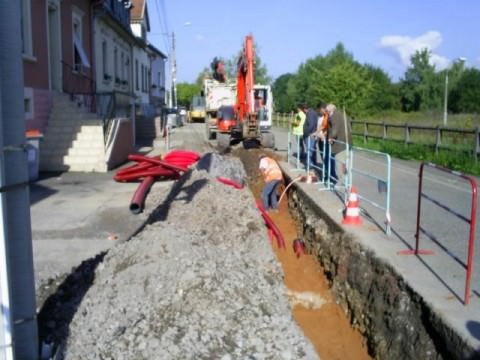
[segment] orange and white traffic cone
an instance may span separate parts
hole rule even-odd
[[[344,218],[341,224],[352,225],[359,225],[363,223],[363,221],[360,215],[359,201],[357,192],[356,187],[352,186],[349,196],[347,205]]]

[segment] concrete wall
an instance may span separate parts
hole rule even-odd
[[[474,352],[460,337],[445,324],[441,317],[434,313],[420,296],[412,290],[399,274],[389,265],[361,246],[352,236],[347,233],[334,221],[298,187],[293,187],[289,194],[289,209],[299,224],[303,224],[303,236],[310,252],[317,257],[324,268],[336,298],[349,316],[353,325],[365,336],[370,351],[376,359],[466,359],[471,357]]]

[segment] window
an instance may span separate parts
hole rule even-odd
[[[125,78],[128,85],[130,82],[130,69],[129,64],[130,66],[130,60],[128,56],[126,56],[125,67],[126,76]]]
[[[82,43],[82,23],[83,13],[78,9],[74,7],[72,14],[72,36],[73,58],[73,65],[75,71],[81,72],[83,68],[90,68],[90,64]]]
[[[141,64],[141,90],[144,91],[145,91],[145,80],[144,75],[145,77],[145,71],[144,66],[145,65]]]
[[[108,69],[107,54],[108,56],[107,48],[107,44],[106,40],[103,40],[102,43],[102,69],[104,80],[110,80],[111,76],[112,75],[108,74]]]
[[[136,89],[138,92],[139,88],[139,73],[138,60],[135,60],[135,75]]]
[[[21,27],[22,47],[22,51],[24,56],[33,57],[32,44],[32,35],[31,12],[31,0],[20,0],[21,10]]]
[[[118,51],[116,46],[114,49],[114,72],[115,82],[119,82],[120,80],[118,70]]]
[[[121,52],[120,63],[120,77],[122,81],[125,80],[125,69],[124,54],[125,53]]]

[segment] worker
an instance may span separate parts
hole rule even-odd
[[[305,150],[307,154],[305,165],[310,161],[310,166],[317,166],[316,156],[317,142],[315,135],[316,129],[317,131],[318,116],[317,112],[312,108],[306,107],[306,117],[303,129],[303,137],[306,147],[311,146]]]
[[[275,160],[271,158],[266,156],[264,153],[259,156],[260,163],[259,164],[259,168],[264,178],[265,184],[263,188],[261,193],[261,197],[265,211],[271,210],[278,211],[278,207],[277,190],[279,186],[283,179],[283,175],[281,170],[278,164]]]
[[[335,166],[336,176],[338,180],[336,185],[342,186],[346,186],[345,180],[345,176],[347,172],[347,163],[348,151],[350,151],[352,144],[352,133],[350,123],[345,116],[338,112],[334,104],[328,104],[327,109],[331,122],[331,127],[328,133],[328,140],[331,145],[331,152],[335,162]]]
[[[335,172],[334,165],[330,166],[333,161],[330,156],[330,147],[328,143],[328,132],[330,121],[326,103],[322,102],[317,105],[318,116],[319,114],[317,129],[315,135],[318,140],[318,144],[319,150],[322,158],[324,173],[322,175],[324,183],[328,180],[329,172],[330,170],[330,177],[334,176],[336,178]]]
[[[297,149],[299,149],[299,154],[296,154],[302,162],[305,158],[305,145],[303,139],[303,130],[306,117],[304,110],[304,104],[297,104],[297,112],[295,115],[291,124],[292,128],[292,134],[295,136],[297,144]]]

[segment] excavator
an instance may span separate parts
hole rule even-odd
[[[271,112],[268,111],[272,104],[270,87],[266,85],[255,85],[255,66],[254,43],[252,35],[247,35],[245,39],[243,50],[237,64],[236,89],[236,99],[234,105],[224,105],[220,107],[217,113],[217,145],[222,150],[226,150],[230,145],[231,141],[243,141],[245,145],[253,141],[260,144],[265,147],[274,147],[274,136],[271,132]]]

